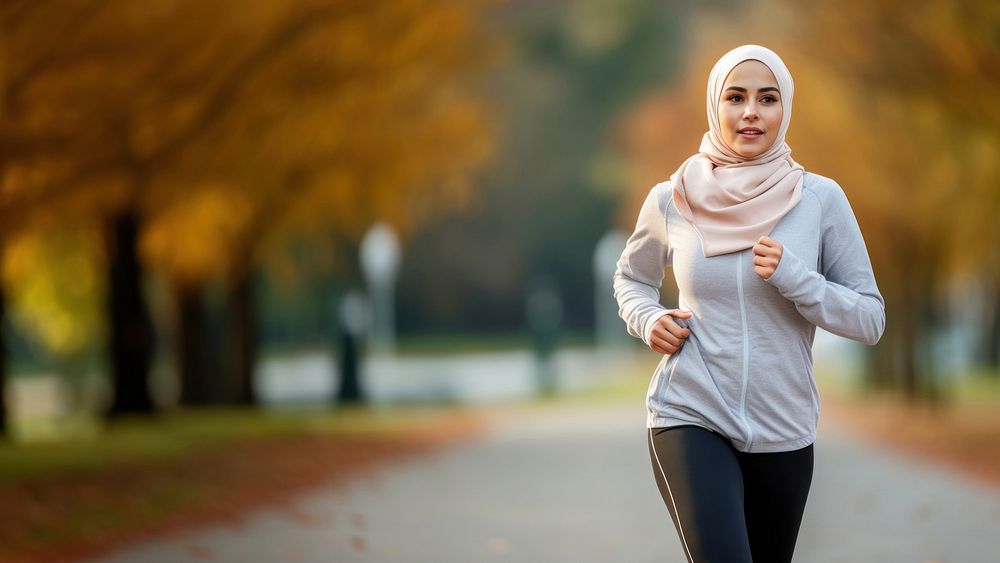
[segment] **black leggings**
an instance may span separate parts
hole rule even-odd
[[[700,427],[686,426],[648,429],[648,440],[655,479],[678,533],[688,561],[695,563],[779,563],[791,561],[812,478],[813,468],[813,445],[790,452],[762,453],[744,453],[734,448],[728,439],[712,431]]]

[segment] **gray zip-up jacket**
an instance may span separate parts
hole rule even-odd
[[[781,219],[769,236],[783,244],[783,255],[773,275],[765,281],[754,272],[752,249],[705,258],[699,235],[675,207],[669,181],[653,186],[642,207],[635,230],[629,239],[614,274],[614,294],[629,333],[648,344],[652,325],[668,311],[658,302],[665,268],[671,267],[679,290],[679,308],[693,313],[692,319],[677,321],[691,333],[678,352],[663,357],[652,378],[647,394],[648,428],[695,424],[726,435],[739,450],[750,452],[792,451],[814,443],[819,415],[819,395],[813,374],[812,345],[816,327],[873,346],[881,337],[885,322],[884,301],[877,288],[864,240],[845,193],[834,180],[806,172],[800,202]]]

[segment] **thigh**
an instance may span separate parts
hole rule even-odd
[[[746,523],[754,561],[773,562],[779,563],[791,561],[813,475],[813,445],[798,450],[787,452],[749,454],[744,452],[738,456],[742,472],[745,492],[744,496]]]
[[[741,475],[735,451],[726,439],[704,428],[693,426],[649,429],[649,448],[656,482],[678,533],[689,562],[751,563],[751,556],[745,521]]]

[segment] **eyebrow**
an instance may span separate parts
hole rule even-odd
[[[732,90],[743,93],[747,93],[747,89],[742,87],[736,86],[731,86],[727,88],[726,87],[726,91]],[[764,87],[759,90],[759,92],[768,92],[772,91],[781,93],[777,87],[767,86],[769,87]]]

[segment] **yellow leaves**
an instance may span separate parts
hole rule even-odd
[[[99,261],[94,250],[101,247],[94,232],[83,229],[75,229],[54,237],[48,233],[27,233],[7,243],[3,256],[3,282],[10,289],[11,313],[13,321],[47,349],[59,355],[70,355],[98,342],[101,336],[102,301],[99,297],[101,281],[98,273]]]
[[[225,185],[209,185],[198,190],[157,215],[150,223],[141,241],[142,255],[176,283],[191,283],[208,278],[222,276],[229,264],[226,258],[232,253],[244,231],[249,217],[250,203]]]
[[[58,184],[58,209],[64,215],[99,216],[113,203],[137,206],[147,220],[148,232],[143,235],[143,255],[173,278],[190,281],[225,271],[233,246],[254,255],[271,229],[303,230],[345,223],[345,231],[361,231],[379,217],[399,217],[399,224],[424,222],[440,210],[466,201],[470,177],[490,158],[492,125],[480,91],[468,86],[483,62],[483,4],[481,0],[388,0],[376,2],[247,0],[236,4],[222,0],[150,0],[141,5],[104,3],[73,26],[74,18],[43,7],[6,48],[18,47],[28,56],[44,59],[46,51],[30,40],[50,21],[73,31],[53,42],[53,64],[41,64],[18,98],[25,104],[18,126],[68,134],[66,175],[95,161],[106,162],[107,171]],[[14,169],[0,191],[0,200],[41,190],[51,177],[50,166],[34,159]],[[111,189],[99,187],[110,174],[127,180]],[[95,205],[65,205],[68,199]]]
[[[866,242],[878,269],[905,281],[906,271],[933,268],[940,280],[954,273],[946,262],[958,260],[973,270],[1000,260],[994,244],[1000,239],[996,218],[1000,203],[1000,105],[991,102],[1000,96],[1000,55],[987,39],[1000,21],[1000,12],[992,2],[927,2],[916,8],[900,1],[877,4],[856,0],[838,3],[835,10],[824,3],[762,2],[753,8],[728,13],[726,18],[706,9],[693,23],[685,73],[669,90],[655,94],[623,120],[620,143],[632,173],[632,202],[625,206],[633,210],[652,183],[665,179],[682,159],[697,150],[695,144],[707,127],[704,115],[704,84],[710,67],[726,49],[744,42],[761,43],[779,52],[794,75],[796,91],[789,141],[795,159],[809,170],[833,177],[845,188],[866,235]],[[774,19],[786,19],[788,24],[776,29]]]

